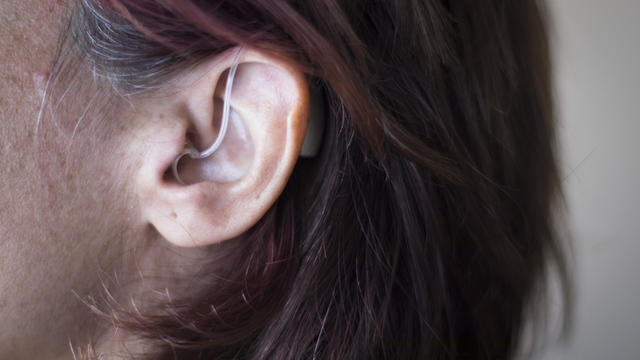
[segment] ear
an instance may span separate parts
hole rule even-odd
[[[170,243],[183,247],[205,246],[236,237],[246,231],[261,218],[280,196],[294,168],[305,136],[309,114],[309,91],[305,75],[291,63],[285,60],[268,56],[255,50],[244,48],[240,54],[229,100],[230,109],[229,126],[221,145],[212,156],[199,160],[185,158],[179,163],[178,170],[184,184],[177,181],[169,171],[173,161],[183,150],[186,142],[191,142],[199,152],[210,146],[218,136],[228,71],[237,53],[237,48],[211,58],[181,74],[167,85],[162,95],[147,99],[144,103],[144,110],[137,113],[142,123],[146,122],[144,134],[145,149],[136,184],[144,221],[152,226]]]

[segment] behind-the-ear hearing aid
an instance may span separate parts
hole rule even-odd
[[[204,159],[212,155],[219,147],[224,139],[228,128],[229,120],[230,97],[239,62],[239,58],[243,48],[240,47],[234,58],[228,74],[223,101],[223,110],[220,129],[216,139],[210,147],[200,152],[189,142],[185,143],[185,148],[174,160],[172,164],[172,171],[175,178],[180,184],[184,185],[178,171],[178,165],[181,159],[187,155],[193,159]],[[320,148],[324,124],[324,100],[322,90],[310,81],[307,82],[310,84],[310,101],[311,113],[307,130],[300,154],[301,157],[312,157],[316,155]]]
[[[307,77],[307,83],[309,84],[310,102],[310,116],[304,141],[299,156],[305,158],[310,158],[315,157],[318,153],[322,144],[325,118],[325,101],[323,88],[313,78]]]

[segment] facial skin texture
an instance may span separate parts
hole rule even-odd
[[[130,116],[120,118],[95,101],[102,93],[85,80],[71,85],[70,96],[57,107],[38,119],[46,79],[52,66],[60,29],[70,9],[69,3],[58,1],[40,2],[12,0],[0,2],[0,83],[0,199],[0,359],[72,359],[71,347],[103,339],[88,308],[83,302],[98,296],[103,280],[111,281],[116,273],[124,284],[149,267],[144,265],[165,256],[157,249],[166,248],[149,226],[141,217],[131,180],[142,159],[142,150],[132,148],[131,144],[143,145]],[[127,293],[123,285],[115,297]],[[85,72],[78,75],[91,79]],[[168,266],[170,261],[157,261]]]
[[[159,93],[128,106],[110,106],[105,88],[93,82],[88,70],[78,66],[76,80],[67,82],[64,73],[52,100],[39,117],[48,72],[52,67],[60,29],[71,9],[69,1],[30,2],[11,0],[0,3],[0,146],[0,359],[72,359],[71,348],[93,341],[99,350],[118,350],[123,335],[107,328],[98,329],[86,303],[102,294],[102,283],[117,284],[112,294],[118,301],[147,300],[148,294],[180,292],[179,284],[196,285],[189,275],[196,273],[203,257],[210,258],[218,250],[215,245],[232,240],[256,223],[280,195],[292,171],[305,135],[308,116],[308,91],[304,75],[288,64],[246,49],[243,53],[230,102],[234,116],[231,130],[222,145],[220,155],[200,164],[182,164],[189,183],[186,187],[165,179],[166,171],[183,146],[185,137],[190,132],[200,146],[215,139],[220,96],[223,72],[230,66],[231,52],[180,74]],[[206,179],[211,169],[224,169],[226,165],[232,177]]]
[[[56,118],[47,117],[36,127],[44,85],[49,70],[53,63],[59,30],[69,9],[64,1],[35,1],[7,0],[0,3],[0,143],[0,359],[41,359],[70,358],[68,339],[78,337],[90,323],[87,310],[73,293],[83,296],[90,294],[97,283],[98,266],[109,274],[118,258],[117,254],[126,251],[122,245],[128,234],[112,230],[131,228],[130,215],[135,208],[131,201],[126,201],[128,189],[117,179],[126,176],[127,169],[113,172],[114,165],[125,156],[118,150],[123,137],[118,137],[118,124],[88,125],[77,131],[73,147],[69,145],[77,117],[64,117],[75,112],[69,107],[63,107]]]

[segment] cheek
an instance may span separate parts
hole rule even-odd
[[[38,150],[37,168],[38,180],[42,189],[39,216],[51,234],[79,256],[90,260],[93,265],[105,266],[123,253],[125,245],[131,242],[132,232],[136,225],[137,206],[132,191],[131,182],[137,159],[124,151],[129,140],[126,126],[119,121],[118,114],[109,112],[109,106],[89,100],[79,102],[59,113],[58,121],[49,121],[43,125],[44,132],[36,146]],[[95,89],[91,90],[92,99],[108,96]]]
[[[0,345],[0,359],[21,358],[41,358],[42,354],[29,354],[27,350],[49,353],[52,359],[58,353],[68,354],[68,339],[89,332],[84,328],[90,325],[88,310],[73,293],[83,297],[94,292],[100,272],[112,274],[129,245],[130,240],[136,237],[131,231],[135,210],[127,184],[128,168],[133,166],[119,150],[124,129],[114,126],[110,116],[86,95],[97,94],[97,89],[79,83],[67,93],[65,102],[51,101],[38,127],[44,72],[51,67],[59,25],[50,19],[64,20],[64,11],[52,9],[54,1],[34,2],[30,11],[15,12],[17,5],[29,2],[0,0],[0,81],[0,216]],[[52,91],[58,98],[66,88]],[[85,74],[79,74],[80,79],[91,79]]]
[[[88,311],[73,293],[83,297],[93,294],[99,278],[99,270],[111,275],[121,263],[119,259],[125,254],[136,234],[132,233],[135,223],[136,206],[128,186],[134,164],[122,153],[125,128],[95,106],[77,123],[86,108],[83,101],[77,101],[83,106],[61,106],[54,117],[44,117],[36,133],[33,118],[39,103],[33,102],[24,105],[22,117],[13,116],[11,127],[3,125],[0,137],[8,152],[3,152],[0,163],[3,170],[0,174],[0,316],[0,358],[7,358],[3,352],[11,344],[21,348],[20,342],[25,341],[35,347],[33,339],[44,349],[55,349],[60,343],[66,350],[69,337],[85,331],[79,324],[89,324]]]

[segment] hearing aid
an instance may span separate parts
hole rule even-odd
[[[178,183],[185,185],[179,174],[178,167],[180,161],[183,157],[188,156],[192,159],[197,160],[202,160],[212,155],[221,145],[227,132],[229,124],[230,102],[230,98],[236,73],[239,65],[239,60],[243,47],[240,47],[235,56],[229,71],[227,78],[223,102],[223,110],[220,129],[215,141],[206,149],[200,153],[191,142],[187,140],[185,144],[185,148],[174,160],[171,167],[174,176]],[[321,145],[323,135],[324,121],[324,97],[322,89],[312,81],[308,81],[310,94],[310,102],[311,112],[306,135],[299,155],[304,158],[308,158],[316,156]]]

